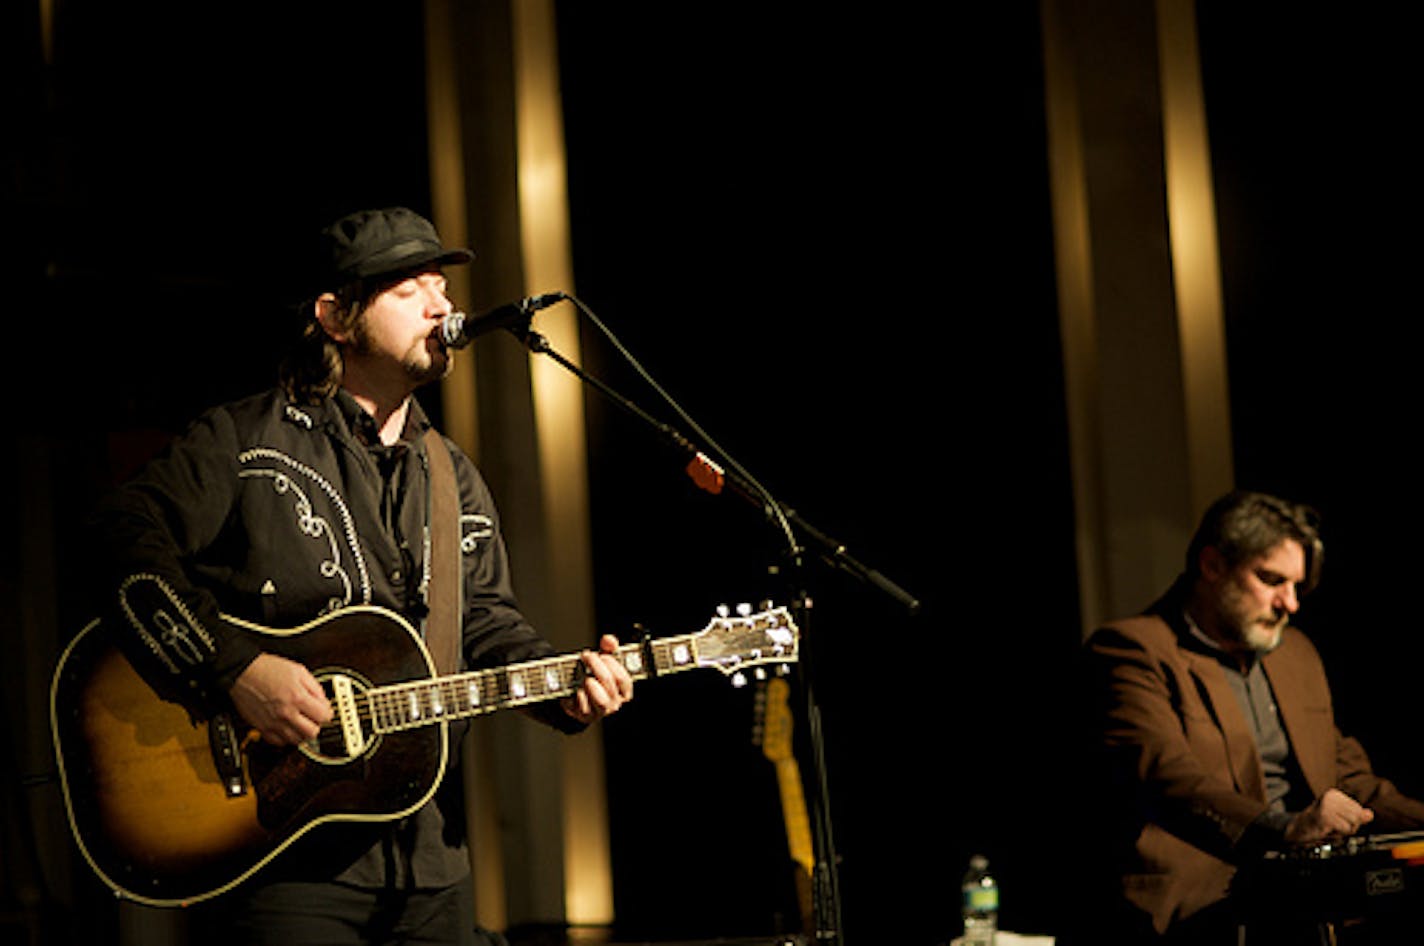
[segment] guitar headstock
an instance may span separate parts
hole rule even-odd
[[[735,612],[724,607],[696,637],[697,665],[720,670],[738,685],[746,683],[746,672],[751,669],[759,676],[765,676],[765,665],[786,666],[798,659],[799,631],[787,608],[764,605],[762,610],[754,612],[749,605],[741,605]]]

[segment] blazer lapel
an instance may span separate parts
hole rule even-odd
[[[1225,742],[1233,779],[1238,791],[1262,801],[1266,800],[1264,771],[1254,737],[1236,696],[1227,681],[1224,669],[1216,658],[1187,648],[1183,648],[1190,672],[1196,680],[1211,712],[1216,720]]]
[[[1318,796],[1335,784],[1335,729],[1327,701],[1311,700],[1312,688],[1303,674],[1301,662],[1292,659],[1293,650],[1283,647],[1265,657],[1264,667],[1272,688],[1278,710],[1296,760],[1314,796]]]

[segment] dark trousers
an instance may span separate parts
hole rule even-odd
[[[263,885],[229,896],[219,908],[193,910],[190,941],[195,946],[394,946],[503,946],[503,938],[476,928],[471,886],[467,881],[450,887],[415,891],[374,890],[333,883],[281,882]]]

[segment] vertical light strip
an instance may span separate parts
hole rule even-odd
[[[425,36],[428,137],[433,222],[446,245],[469,246],[463,135],[454,44],[455,33],[449,0],[425,0],[426,28]],[[483,927],[505,929],[508,921],[505,868],[494,777],[496,769],[488,734],[472,727],[461,750],[469,763],[462,768],[464,773],[473,886],[477,916]],[[442,430],[478,463],[479,437],[474,352],[458,352],[450,375],[441,383]],[[447,269],[451,297],[459,305],[469,305],[472,298],[470,267],[458,266]]]
[[[554,12],[551,0],[512,0],[520,222],[526,285],[530,294],[554,290],[574,292],[565,155]],[[545,356],[532,356],[531,373],[551,572],[550,585],[560,590],[549,605],[556,643],[564,649],[588,646],[596,635],[592,623],[593,603],[583,389],[580,381]],[[567,920],[576,925],[608,924],[614,919],[602,745],[596,728],[564,743],[564,848]],[[534,325],[556,351],[576,364],[580,362],[577,314],[567,302],[539,314]]]
[[[1055,259],[1065,390],[1065,407],[1070,435],[1069,452],[1075,511],[1075,544],[1079,576],[1081,626],[1085,634],[1106,617],[1105,585],[1107,569],[1102,559],[1101,438],[1097,327],[1095,313],[1093,261],[1079,91],[1069,25],[1058,0],[1043,0],[1040,9],[1043,29],[1047,139]]]
[[[44,63],[48,66],[54,66],[54,0],[39,0],[39,11],[42,53]]]
[[[469,237],[461,113],[456,77],[453,23],[448,0],[426,0],[426,37],[428,142],[433,222],[445,245],[469,246]],[[441,384],[443,431],[478,463],[478,430],[474,357],[470,352],[457,352],[453,371]],[[447,269],[451,297],[459,305],[469,305],[472,297],[470,267],[457,266]]]
[[[1216,496],[1230,489],[1234,480],[1228,383],[1217,226],[1193,0],[1158,0],[1157,8],[1164,136],[1164,155],[1170,243],[1182,359],[1190,485],[1193,508],[1199,512]]]

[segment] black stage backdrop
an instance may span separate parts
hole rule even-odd
[[[1041,65],[1034,7],[775,16],[694,17],[567,4],[560,9],[578,291],[681,404],[779,499],[924,602],[918,617],[811,557],[802,576],[813,594],[810,670],[822,708],[845,929],[852,942],[937,942],[957,933],[957,881],[972,850],[985,850],[1004,874],[1006,925],[1048,924],[1056,891],[1042,865],[1048,823],[1032,811],[1059,767],[1045,717],[1024,710],[1051,701],[1055,672],[1075,642],[1076,601],[1044,155]],[[754,698],[715,679],[659,686],[644,709],[609,729],[618,913],[633,933],[734,934],[765,932],[768,914],[795,915],[772,771],[750,740]],[[654,439],[615,409],[596,404],[592,417],[599,608],[605,622],[696,620],[721,597],[787,599],[781,540],[754,508],[697,492]],[[613,352],[591,339],[590,361],[622,390],[643,392]]]
[[[764,8],[558,4],[577,293],[697,421],[781,500],[923,601],[918,617],[813,558],[791,583],[779,535],[749,505],[699,492],[646,429],[592,396],[589,420],[599,626],[622,634],[636,621],[665,634],[700,628],[716,604],[812,592],[810,673],[822,705],[845,931],[851,943],[944,941],[957,932],[956,882],[971,852],[988,853],[1003,879],[1005,928],[1052,932],[1074,859],[1063,802],[1074,772],[1054,712],[1079,628],[1050,234],[1037,4],[1023,3],[793,15]],[[53,510],[11,509],[15,535],[45,529],[66,584],[61,626],[78,627],[88,607],[68,586],[84,569],[74,529],[81,507],[132,459],[204,406],[268,383],[300,235],[353,205],[428,204],[419,5],[297,4],[260,16],[249,5],[191,4],[171,8],[60,4],[53,63],[40,60],[34,10],[7,11],[15,127],[5,220],[19,239],[11,376],[22,484]],[[1400,622],[1412,574],[1412,332],[1405,292],[1417,197],[1397,145],[1411,78],[1393,65],[1388,24],[1299,22],[1287,33],[1267,16],[1204,3],[1203,46],[1221,217],[1240,480],[1319,503],[1331,524],[1330,572],[1305,621],[1334,663],[1344,718],[1420,793],[1411,693],[1419,646]],[[704,674],[652,684],[606,728],[617,906],[622,933],[656,940],[761,934],[788,920],[795,903],[772,770],[752,741],[753,693]],[[596,375],[672,421],[611,348],[588,332],[585,363]],[[24,581],[28,540],[8,545],[6,582]]]

